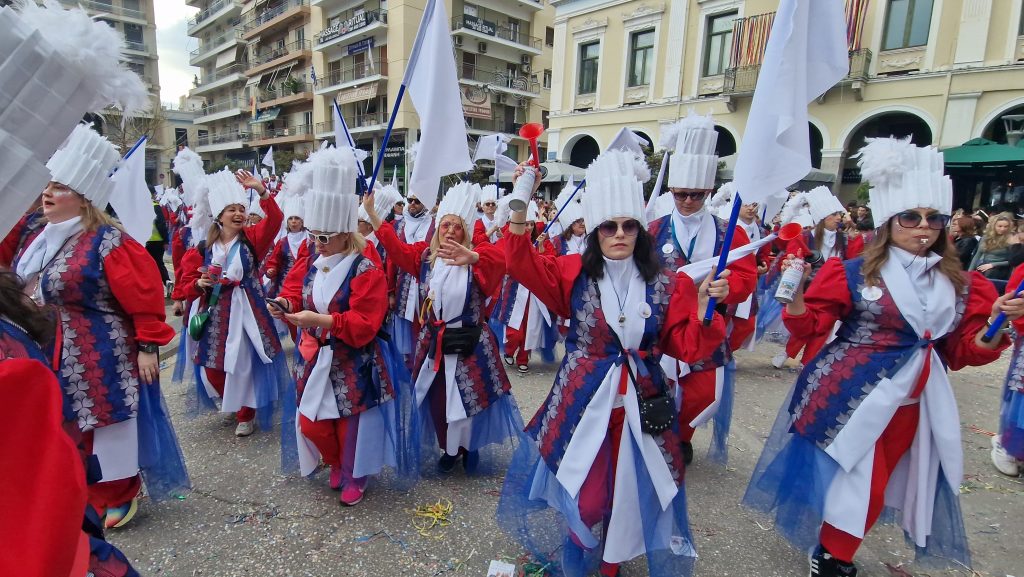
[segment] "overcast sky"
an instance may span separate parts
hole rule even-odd
[[[159,59],[159,77],[161,89],[161,101],[177,105],[180,96],[185,95],[192,87],[193,76],[199,73],[199,69],[188,65],[189,52],[198,46],[198,40],[187,36],[186,23],[198,10],[185,4],[185,0],[158,0],[154,2],[155,8],[157,42]]]

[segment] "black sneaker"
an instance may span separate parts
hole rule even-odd
[[[681,444],[682,452],[685,466],[691,464],[693,457],[693,450],[692,443],[684,441]]]
[[[858,572],[856,566],[851,563],[845,563],[833,557],[824,547],[819,544],[812,553],[809,559],[809,577],[856,577]]]
[[[458,456],[454,456],[444,453],[440,458],[437,465],[438,469],[441,473],[447,474],[452,472],[458,460]]]
[[[463,456],[463,466],[467,474],[472,474],[476,473],[479,467],[480,456],[478,451],[467,451]]]

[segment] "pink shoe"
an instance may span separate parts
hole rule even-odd
[[[358,487],[356,483],[349,483],[342,491],[339,501],[344,506],[354,506],[360,502],[363,498],[364,492],[363,488]]]
[[[329,485],[331,489],[337,491],[341,490],[342,478],[342,472],[340,466],[331,465],[330,468]]]

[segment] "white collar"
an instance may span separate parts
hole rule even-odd
[[[676,208],[673,212],[673,216],[682,227],[688,230],[692,227],[696,227],[700,225],[704,218],[708,213],[706,208],[702,207],[700,210],[690,215],[682,215]]]
[[[930,252],[924,256],[916,255],[896,246],[890,246],[890,256],[896,259],[907,272],[908,276],[913,283],[919,280],[941,261],[942,257],[934,252]]]
[[[625,259],[613,260],[606,257],[602,257],[605,264],[604,272],[611,282],[612,286],[619,295],[624,295],[628,290],[628,286],[632,275],[637,269],[635,264],[634,257],[631,255]]]
[[[822,240],[823,246],[831,247],[835,246],[837,238],[837,231],[825,228],[823,231],[823,236]]]
[[[77,216],[59,223],[47,223],[40,233],[26,249],[19,261],[17,268],[17,273],[23,280],[28,281],[32,275],[38,274],[53,258],[67,240],[82,230],[81,217]]]

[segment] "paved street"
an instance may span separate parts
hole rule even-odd
[[[312,479],[288,478],[279,475],[277,430],[238,440],[217,414],[190,420],[184,416],[184,386],[166,384],[165,392],[190,470],[194,491],[181,500],[156,504],[145,500],[136,519],[126,528],[108,534],[144,575],[190,576],[408,576],[467,575],[484,577],[490,559],[519,557],[523,552],[497,527],[493,516],[503,478],[466,478],[460,469],[448,479],[427,479],[407,494],[372,484],[363,503],[354,508],[339,508],[336,494],[327,487],[326,472]],[[770,521],[737,505],[778,407],[797,374],[773,369],[768,360],[779,348],[769,343],[761,351],[741,353],[738,393],[728,469],[704,460],[702,448],[686,477],[692,527],[700,556],[695,573],[699,576],[794,576],[807,574],[804,554],[794,550],[771,530]],[[999,392],[1006,366],[1005,359],[989,367],[964,371],[952,376],[960,401],[966,480],[961,501],[978,576],[1024,575],[1024,554],[1019,543],[1024,530],[1024,483],[998,475],[988,462],[989,438],[983,433],[997,428]],[[899,532],[885,527],[871,534],[858,558],[862,577],[970,575],[968,571],[925,571],[909,563],[912,557]],[[512,375],[514,393],[527,418],[538,408],[552,381],[554,366],[537,366],[529,376]],[[413,527],[412,509],[446,499],[452,502],[451,525],[422,536]],[[642,563],[624,566],[623,576],[647,575]],[[695,446],[705,447],[710,436],[701,430]],[[167,384],[174,364],[171,359],[163,375]]]

